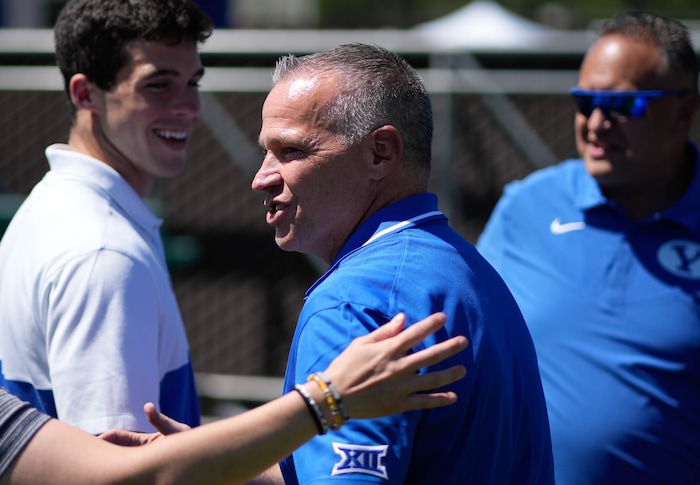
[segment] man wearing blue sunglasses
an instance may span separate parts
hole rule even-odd
[[[650,100],[671,97],[683,96],[689,92],[685,90],[642,90],[622,91],[590,90],[578,88],[570,88],[578,112],[589,118],[595,109],[600,109],[606,119],[613,117],[617,119],[625,118],[640,119],[645,117],[648,109]]]
[[[698,61],[686,28],[677,22],[646,13],[624,14],[603,24],[600,37],[589,50],[581,66],[578,86],[570,91],[577,110],[575,117],[576,143],[581,158],[549,167],[507,187],[477,244],[482,253],[502,275],[521,307],[535,344],[548,408],[557,484],[686,484],[700,481],[700,165],[697,148],[687,139],[697,106]]]

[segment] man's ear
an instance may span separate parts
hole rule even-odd
[[[374,130],[370,135],[371,144],[374,156],[372,161],[372,165],[370,169],[372,178],[379,181],[396,168],[403,157],[403,141],[399,132],[393,125],[386,125]]]
[[[85,74],[79,73],[72,76],[69,82],[69,90],[72,103],[78,110],[83,109],[93,111],[96,107],[94,93],[95,86],[87,78]]]
[[[678,117],[679,128],[684,134],[690,129],[698,110],[700,101],[698,95],[694,93],[688,93],[682,98]]]

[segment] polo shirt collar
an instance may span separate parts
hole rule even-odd
[[[384,235],[398,232],[410,227],[432,220],[441,219],[447,220],[446,216],[438,210],[438,199],[436,195],[431,193],[422,193],[401,200],[377,211],[350,236],[328,269],[306,292],[305,298],[309,296],[312,292],[336,270],[345,257]]]
[[[377,211],[351,235],[335,258],[334,263],[340,260],[346,255],[364,245],[373,238],[381,237],[384,231],[397,232],[413,225],[407,222],[417,218],[421,221],[425,221],[439,217],[445,218],[444,214],[438,212],[438,200],[436,195],[431,193],[421,193],[399,201]],[[427,218],[421,217],[425,215]]]
[[[691,183],[681,199],[666,209],[652,216],[654,220],[665,219],[678,223],[694,231],[700,229],[700,154],[696,146],[689,142],[690,149],[695,153],[695,172]],[[578,187],[574,192],[574,203],[577,208],[583,211],[587,211],[603,205],[611,206],[615,205],[604,196],[598,184],[593,177],[589,175],[582,162],[578,175],[573,182]]]
[[[78,180],[89,185],[110,200],[124,211],[130,219],[147,230],[152,231],[159,230],[163,220],[155,216],[143,200],[123,177],[109,165],[95,158],[73,150],[67,144],[53,144],[46,148],[45,153],[52,172],[60,175]]]
[[[586,171],[584,162],[580,166],[579,176],[573,181],[577,186],[574,192],[574,205],[579,209],[584,211],[592,209],[599,206],[608,204],[608,201],[604,195],[595,179]]]
[[[695,154],[695,170],[693,178],[688,188],[682,197],[678,201],[661,213],[662,217],[679,223],[694,231],[700,230],[700,155],[696,146],[691,143],[690,147]]]

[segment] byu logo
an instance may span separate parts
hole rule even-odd
[[[660,246],[657,255],[658,260],[661,266],[669,272],[677,276],[688,279],[696,280],[700,280],[700,244],[692,241],[679,239],[669,241]]]
[[[387,469],[381,460],[387,455],[388,445],[368,446],[332,442],[334,452],[341,456],[340,461],[334,465],[331,475],[338,475],[350,473],[355,473],[366,474],[388,479]]]

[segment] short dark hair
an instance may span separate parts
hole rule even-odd
[[[162,41],[177,44],[184,38],[190,38],[199,43],[203,42],[212,34],[212,20],[191,0],[69,0],[59,14],[54,29],[57,64],[64,78],[64,87],[68,95],[70,78],[77,73],[83,73],[100,88],[107,91],[113,88],[118,71],[128,63],[126,46],[128,42],[141,38],[150,41]]]
[[[433,118],[431,101],[424,85],[414,68],[400,56],[381,47],[358,43],[344,45],[325,51],[301,57],[290,55],[279,58],[272,80],[276,84],[286,78],[305,75],[337,77],[342,91],[324,115],[346,143],[357,143],[375,129],[385,125],[392,125],[400,132],[404,145],[404,153],[407,161],[425,169],[430,169],[433,128]]]
[[[691,81],[693,88],[697,93],[698,85],[698,58],[691,41],[687,27],[680,22],[647,12],[630,12],[612,18],[604,22],[599,29],[600,36],[618,34],[633,39],[655,45],[666,59],[669,68],[686,74]]]

